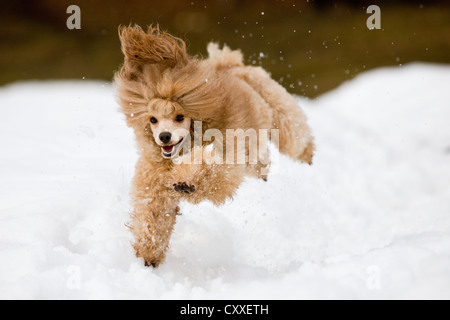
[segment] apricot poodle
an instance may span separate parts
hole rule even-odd
[[[134,207],[129,225],[135,240],[133,245],[137,256],[143,258],[147,266],[157,266],[163,262],[179,209],[179,202],[185,200],[196,204],[206,199],[219,206],[233,196],[246,175],[255,176],[266,180],[270,162],[268,152],[263,152],[269,140],[275,140],[280,151],[294,159],[311,164],[314,150],[314,141],[306,119],[295,98],[276,82],[260,67],[244,66],[242,53],[211,43],[207,46],[209,57],[204,59],[187,55],[185,42],[151,25],[146,32],[139,26],[119,27],[119,32],[124,58],[124,63],[114,77],[119,103],[129,126],[134,130],[140,154],[133,183],[132,198]],[[238,138],[237,132],[244,133],[244,143],[234,143]],[[238,161],[240,151],[244,151],[244,161]],[[256,144],[258,152],[253,152],[251,147]]]

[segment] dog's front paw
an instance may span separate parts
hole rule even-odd
[[[185,194],[190,194],[194,192],[195,192],[195,187],[194,185],[190,185],[185,182],[179,182],[174,184],[173,183],[174,190],[178,192],[187,193]]]

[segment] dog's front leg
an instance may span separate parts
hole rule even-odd
[[[223,205],[227,199],[231,199],[242,182],[245,172],[245,165],[213,164],[189,164],[181,163],[174,166],[172,170],[172,178],[168,187],[172,189],[172,193],[184,200],[197,204],[204,200],[208,200],[212,202],[216,205]]]
[[[137,256],[143,258],[147,266],[157,266],[163,262],[166,254],[178,211],[178,204],[179,200],[174,197],[164,183],[169,177],[168,166],[163,163],[152,163],[140,160],[138,163],[135,178],[133,182],[133,203],[134,209],[131,215],[131,220],[128,225],[134,237],[134,241],[133,245]]]
[[[164,261],[173,229],[176,221],[176,216],[179,210],[176,202],[169,197],[168,192],[166,196],[152,198],[136,199],[135,206],[129,225],[135,240],[133,244],[137,257],[141,257],[145,260],[145,265],[156,267]]]

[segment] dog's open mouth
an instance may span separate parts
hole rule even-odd
[[[184,136],[177,144],[168,146],[161,146],[162,151],[163,155],[165,158],[169,158],[173,157],[177,150],[181,145],[184,140]]]

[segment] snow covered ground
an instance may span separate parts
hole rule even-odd
[[[131,130],[126,127],[115,103],[111,84],[99,82],[31,82],[14,84],[0,89],[0,298],[57,299],[101,298],[178,299],[223,299],[404,298],[450,298],[450,66],[414,64],[398,68],[386,68],[368,72],[315,100],[298,99],[308,114],[319,148],[313,166],[301,165],[279,155],[278,169],[264,182],[250,179],[243,184],[234,200],[219,209],[207,203],[197,206],[183,204],[165,264],[157,269],[147,268],[135,257],[130,244],[131,236],[125,226],[130,208],[128,192],[135,162],[137,158]]]

